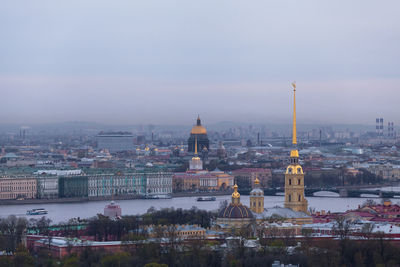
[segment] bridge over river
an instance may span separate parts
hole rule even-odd
[[[357,188],[352,187],[346,188],[347,187],[335,188],[337,187],[327,188],[322,187],[320,188],[305,188],[305,193],[306,197],[312,197],[316,196],[321,197],[322,195],[316,193],[323,192],[328,192],[335,193],[341,197],[364,198],[362,197],[368,198],[372,196],[383,198],[391,198],[400,197],[400,191],[385,191],[377,189]],[[270,188],[264,189],[264,196],[271,196],[282,195],[284,192],[284,188],[282,187],[280,188]],[[238,193],[245,195],[249,195],[251,190],[252,189],[241,189]]]

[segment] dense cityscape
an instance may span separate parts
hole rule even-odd
[[[303,131],[297,131],[296,110],[296,84],[293,83],[294,106],[291,139],[286,138],[287,132],[272,131],[266,127],[248,126],[208,132],[199,115],[191,130],[185,134],[150,126],[132,131],[100,131],[94,134],[85,129],[67,134],[46,132],[36,133],[34,127],[21,127],[16,131],[10,130],[1,134],[1,160],[0,201],[2,205],[35,206],[24,214],[1,214],[1,244],[3,264],[20,261],[34,262],[38,265],[62,261],[65,266],[84,265],[96,260],[104,266],[142,264],[147,266],[184,265],[194,260],[200,265],[219,266],[225,262],[256,266],[290,264],[285,266],[309,265],[330,266],[351,262],[362,265],[368,259],[373,262],[391,265],[399,260],[392,252],[397,246],[400,235],[400,207],[394,198],[399,195],[400,164],[396,147],[399,143],[393,123],[389,122],[386,127],[382,118],[377,118],[375,128],[355,131],[335,131],[333,126]],[[64,209],[66,220],[60,220],[44,208],[51,203],[64,206],[89,201],[109,201],[102,210],[87,211],[87,217],[74,217],[75,209]],[[329,206],[319,210],[307,203],[313,197],[363,199],[362,203],[352,210],[344,207],[331,211]],[[219,203],[204,210],[197,208],[184,209],[178,206],[154,207],[152,201],[160,200],[197,198],[198,203],[213,203],[218,195]],[[146,212],[126,213],[118,203],[141,200],[149,206]],[[381,255],[368,256],[366,247],[381,245]],[[280,205],[271,206],[269,197],[281,197]],[[327,249],[328,244],[333,242],[338,249]],[[317,257],[311,253],[324,254],[328,257]]]
[[[400,267],[400,123],[399,119],[400,77],[400,4],[398,0],[375,1],[365,0],[344,1],[284,0],[274,1],[84,0],[53,1],[43,0],[2,1],[0,14],[0,267],[340,267]]]

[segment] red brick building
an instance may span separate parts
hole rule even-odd
[[[112,253],[123,252],[126,247],[133,247],[137,244],[124,243],[121,241],[116,241],[100,242],[88,240],[71,239],[63,237],[51,237],[51,238],[44,236],[32,235],[28,235],[26,240],[27,244],[27,248],[31,249],[37,252],[42,249],[48,249],[53,257],[62,258],[72,253],[81,254],[84,250],[84,249],[89,247],[93,250],[100,250],[110,254]]]

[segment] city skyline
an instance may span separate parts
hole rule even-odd
[[[399,2],[395,0],[377,2],[373,0],[333,1],[304,0],[254,1],[105,0],[65,1],[39,0],[20,0],[1,3],[0,19],[0,187],[0,266],[243,266],[294,267],[299,266],[400,266],[400,121],[398,115],[400,72],[399,48],[400,38]]]

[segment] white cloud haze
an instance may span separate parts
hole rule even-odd
[[[191,124],[198,113],[209,123],[225,120],[262,122],[275,122],[289,119],[291,112],[290,82],[295,79],[298,84],[298,118],[304,122],[343,123],[374,123],[374,118],[382,116],[398,124],[398,109],[400,70],[399,50],[400,44],[400,21],[398,17],[399,1],[259,1],[154,1],[39,1],[7,1],[0,10],[0,86],[2,102],[0,110],[0,123],[34,123],[75,120],[83,120],[107,123],[135,123]]]

